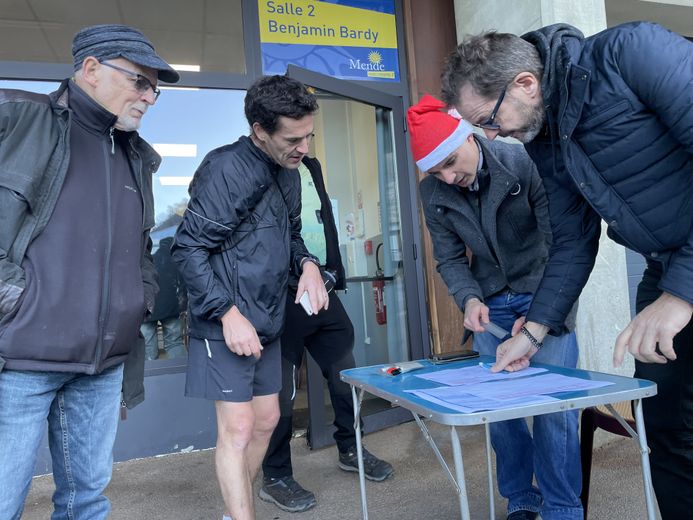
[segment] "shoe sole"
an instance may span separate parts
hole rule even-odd
[[[392,471],[385,476],[378,478],[369,475],[365,472],[365,478],[372,481],[380,482],[385,480],[394,474],[394,471]],[[354,472],[358,473],[359,471],[358,467],[349,466],[342,463],[338,461],[338,467],[343,470],[349,472]]]
[[[282,504],[269,494],[261,488],[258,495],[261,500],[272,503],[282,510],[291,513],[307,511],[316,505],[318,501],[315,501],[306,506],[302,506],[292,507]]]

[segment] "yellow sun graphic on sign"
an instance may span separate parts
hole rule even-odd
[[[375,51],[371,51],[368,55],[368,59],[370,63],[375,64],[380,64],[382,61],[382,56],[379,52]]]

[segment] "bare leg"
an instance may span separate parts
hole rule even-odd
[[[251,402],[255,413],[255,421],[252,438],[247,451],[247,459],[249,476],[252,484],[258,473],[268,447],[270,439],[279,419],[280,414],[278,400],[278,394],[254,397]]]
[[[247,469],[246,451],[252,434],[252,428],[254,421],[254,412],[250,402],[235,403],[215,401],[218,429],[217,444],[215,457],[217,476],[226,508],[227,513],[237,520],[254,520],[254,513],[251,485]]]
[[[279,417],[277,394],[268,396],[256,397],[251,402],[237,403],[219,401],[215,402],[218,427],[217,448],[215,457],[217,476],[226,508],[233,520],[254,520],[252,481],[257,473],[273,429]]]

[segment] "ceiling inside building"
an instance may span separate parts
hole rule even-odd
[[[245,72],[241,0],[0,0],[0,61],[27,61],[67,63],[72,62],[70,48],[73,35],[84,26],[105,23],[121,23],[139,28],[151,39],[162,56],[171,63],[201,66],[202,71]]]
[[[61,63],[71,63],[70,45],[74,33],[84,26],[101,23],[122,23],[138,27],[151,39],[164,58],[171,63],[198,66],[201,71],[230,72],[245,72],[241,0],[0,0],[0,61],[27,61]],[[608,26],[634,20],[656,21],[685,36],[693,37],[693,0],[605,0]]]

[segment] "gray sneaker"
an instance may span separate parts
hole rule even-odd
[[[264,479],[263,484],[259,492],[259,498],[267,502],[271,502],[281,509],[288,512],[300,512],[305,511],[315,506],[317,502],[315,496],[312,492],[305,489],[291,476],[287,476],[279,479]]]
[[[392,467],[389,463],[378,458],[363,447],[363,457],[365,478],[375,481],[383,481],[392,475],[394,471]],[[339,460],[338,465],[340,469],[352,472],[358,472],[358,459],[356,445],[345,453],[339,453]]]

